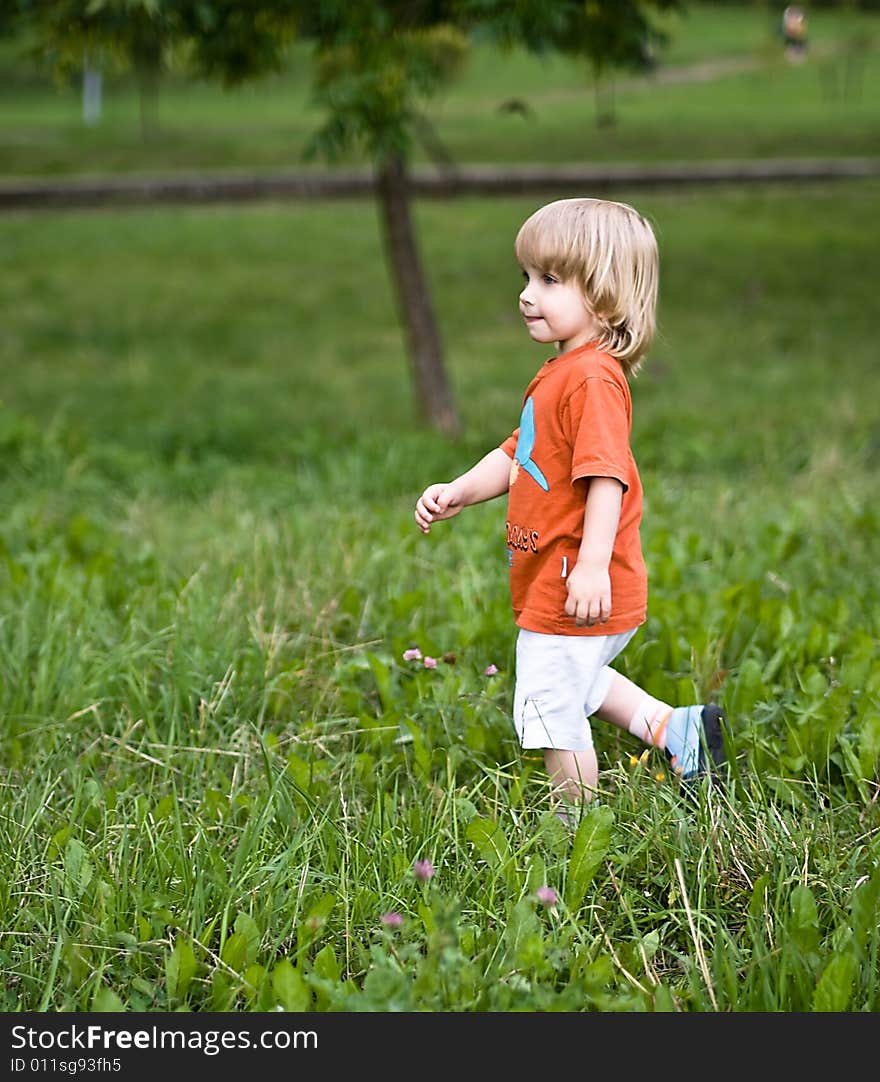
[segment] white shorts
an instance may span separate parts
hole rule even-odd
[[[623,651],[638,629],[634,629],[614,635],[583,636],[546,634],[520,629],[516,645],[516,676],[513,721],[522,749],[551,748],[560,750],[583,751],[593,746],[592,735],[588,719],[599,708],[606,697],[615,674],[608,664]]]

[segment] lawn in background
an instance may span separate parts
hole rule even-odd
[[[808,158],[873,153],[878,139],[876,99],[880,88],[880,17],[875,13],[818,10],[810,15],[810,50],[807,62],[797,67],[784,60],[775,9],[729,5],[711,9],[697,3],[665,19],[670,41],[658,54],[655,74],[641,79],[622,74],[614,77],[615,125],[598,128],[590,71],[565,59],[499,51],[476,43],[458,80],[425,111],[452,158],[459,162],[564,162],[684,160],[786,156]],[[90,128],[83,125],[79,85],[54,86],[48,73],[21,59],[20,43],[0,42],[0,177],[210,169],[242,170],[324,168],[326,163],[304,160],[303,151],[323,117],[310,98],[308,47],[294,45],[286,71],[233,91],[169,76],[159,94],[159,130],[145,141],[141,131],[138,97],[129,77],[106,74],[102,123]],[[364,164],[353,152],[341,164]],[[512,102],[525,104],[526,111],[505,108]],[[415,161],[425,162],[424,151],[417,147]]]

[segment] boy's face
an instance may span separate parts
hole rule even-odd
[[[558,342],[560,353],[585,344],[600,336],[600,328],[588,308],[580,285],[574,280],[564,282],[555,274],[541,271],[535,267],[523,266],[524,286],[519,296],[519,309],[524,319],[530,336],[534,341],[544,343]]]

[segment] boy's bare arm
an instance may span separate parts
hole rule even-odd
[[[619,521],[624,486],[617,479],[609,477],[588,478],[589,484],[585,505],[583,535],[577,561],[566,581],[568,595],[564,610],[566,615],[573,616],[578,626],[606,623],[610,615],[612,603],[609,567]]]
[[[508,491],[511,460],[503,450],[495,447],[469,470],[452,481],[430,485],[418,499],[415,510],[415,520],[420,530],[425,534],[429,533],[432,522],[454,517],[463,507],[493,499]]]

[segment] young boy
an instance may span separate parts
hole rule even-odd
[[[465,507],[508,493],[507,542],[512,607],[518,627],[513,723],[523,749],[541,749],[552,786],[569,806],[590,802],[597,785],[598,767],[588,719],[593,715],[627,730],[645,743],[664,750],[674,771],[686,782],[702,777],[723,761],[722,710],[709,703],[675,708],[654,698],[609,666],[646,619],[647,577],[641,549],[642,483],[630,448],[631,402],[628,379],[635,374],[654,337],[658,273],[657,244],[649,223],[629,205],[597,199],[579,198],[554,201],[532,214],[518,231],[514,250],[525,280],[518,307],[533,341],[556,345],[557,353],[542,366],[526,390],[519,427],[501,444],[455,480],[430,485],[417,500],[414,520],[426,535],[434,522],[453,517]]]

